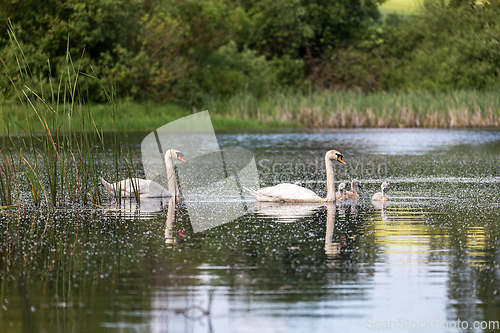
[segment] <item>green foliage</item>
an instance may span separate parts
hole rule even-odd
[[[17,87],[27,83],[28,77],[18,77],[18,69],[30,72],[30,76],[37,78],[39,84],[30,86],[35,88],[41,96],[49,93],[50,80],[58,82],[65,73],[67,56],[79,60],[84,49],[86,54],[82,61],[75,62],[75,67],[80,68],[81,72],[91,75],[97,74],[106,85],[116,84],[118,88],[125,85],[129,92],[133,88],[120,78],[124,66],[131,68],[140,64],[134,60],[141,57],[141,45],[137,41],[141,30],[140,19],[142,15],[140,0],[87,0],[83,1],[69,0],[49,0],[43,3],[32,1],[23,1],[18,5],[14,2],[1,4],[3,12],[10,12],[11,27],[8,36],[6,29],[0,40],[2,47],[0,55],[5,64],[5,71],[12,79]],[[86,86],[92,99],[98,101],[106,101],[99,84],[96,80],[83,78],[80,83]],[[19,68],[20,49],[27,55],[24,67]],[[10,97],[8,84],[1,86],[3,96]],[[14,35],[19,37],[14,43],[12,39]]]
[[[0,96],[9,101],[19,100],[24,85],[29,86],[38,96],[51,101],[74,99],[100,103],[108,100],[102,86],[124,98],[137,101],[174,102],[186,107],[200,107],[205,97],[226,98],[243,93],[250,93],[258,98],[275,91],[289,91],[360,90],[366,92],[402,90],[446,91],[456,89],[491,89],[500,85],[500,1],[479,2],[470,0],[442,1],[427,1],[412,15],[399,16],[388,15],[381,21],[377,6],[384,0],[200,0],[196,1],[126,0],[5,0],[0,3],[0,22],[5,24],[0,32],[0,56],[4,75],[0,83]],[[66,86],[63,82],[77,82],[78,87]],[[67,72],[68,60],[76,70]]]
[[[386,80],[386,87],[395,88],[434,90],[465,89],[490,89],[500,83],[500,44],[498,40],[500,33],[500,2],[494,2],[475,5],[469,1],[456,1],[446,5],[441,2],[426,2],[417,15],[400,19],[391,19],[384,32],[384,43],[375,50],[386,59],[390,58],[392,68]]]
[[[264,95],[268,90],[274,87],[275,81],[275,75],[272,68],[263,56],[257,56],[256,52],[245,48],[239,52],[235,42],[231,41],[226,45],[222,46],[215,52],[207,55],[203,60],[199,62],[200,66],[197,67],[197,71],[192,73],[193,80],[198,83],[201,91],[219,96],[224,96],[229,97],[236,91],[252,91],[255,95],[260,96]]]
[[[378,17],[377,1],[340,0],[336,1],[319,1],[311,0],[307,1],[291,0],[259,0],[251,3],[248,10],[255,27],[251,43],[258,51],[269,57],[286,55],[298,59],[306,57],[313,58],[319,57],[327,51],[353,41],[366,30],[367,24]]]
[[[22,77],[36,77],[38,93],[43,96],[49,92],[49,80],[59,81],[63,71],[68,49],[73,59],[79,59],[76,64],[85,76],[78,82],[85,88],[91,101],[100,102],[107,100],[99,85],[114,87],[120,96],[157,101],[178,100],[195,101],[200,91],[228,95],[249,87],[263,91],[274,84],[275,76],[270,66],[263,57],[245,47],[236,47],[233,40],[246,40],[251,34],[250,22],[244,10],[231,1],[206,0],[165,2],[161,1],[115,0],[50,0],[41,5],[32,1],[21,2],[21,8],[14,2],[7,2],[0,5],[4,13],[11,13],[12,33],[23,38],[19,41],[12,41],[7,34],[2,35],[0,41],[2,47],[0,55],[5,64],[4,71],[14,82],[3,81],[0,88],[3,97],[16,98],[12,84],[19,87],[26,83]],[[19,68],[19,48],[28,55],[25,68]],[[30,75],[19,75],[19,70],[24,71]],[[80,56],[83,49],[86,56]]]
[[[254,1],[248,3],[248,11],[254,25],[254,33],[249,45],[268,58],[273,60],[274,64],[279,68],[279,81],[282,85],[294,87],[297,83],[301,84],[308,72],[314,71],[319,60],[331,54],[334,50],[351,44],[359,39],[365,34],[370,23],[379,18],[377,5],[381,1],[371,1],[345,0],[331,1],[269,0]],[[302,80],[297,78],[297,74],[302,72]],[[302,69],[298,68],[298,64],[304,67]]]

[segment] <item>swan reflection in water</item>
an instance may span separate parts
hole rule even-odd
[[[269,202],[259,201],[247,212],[252,213],[265,218],[271,218],[275,219],[279,222],[286,223],[290,223],[295,222],[305,217],[311,216],[314,212],[321,208],[325,204],[315,203],[304,203],[294,204],[279,202]]]
[[[176,204],[173,196],[168,203],[168,207],[166,223],[165,228],[165,243],[170,244],[181,243],[186,237],[183,229],[178,230],[174,234],[174,228],[176,209]]]
[[[159,212],[165,209],[169,205],[169,200],[174,199],[173,195],[164,197],[148,198],[141,198],[139,202],[134,198],[120,198],[109,203],[104,209],[106,215],[126,218],[130,219],[138,217],[142,219],[151,219],[157,217]]]
[[[160,214],[167,209],[167,217],[165,225],[165,243],[170,244],[181,243],[187,237],[182,228],[174,232],[174,228],[176,208],[176,199],[173,195],[169,197],[159,198],[142,198],[140,204],[134,199],[125,198],[118,202],[113,202],[105,208],[106,215],[114,217],[118,217],[128,219],[139,219],[144,220],[159,219],[164,214]]]
[[[380,209],[381,213],[381,218],[384,220],[386,220],[388,215],[387,208],[387,207],[389,204],[389,202],[387,201],[376,201],[372,200],[372,202],[373,206],[377,209]]]
[[[271,218],[282,223],[291,223],[296,222],[305,217],[307,217],[322,209],[326,208],[327,216],[325,242],[325,252],[329,264],[334,264],[336,259],[347,245],[345,236],[337,237],[334,236],[335,224],[335,217],[337,206],[339,207],[339,216],[345,217],[346,205],[338,202],[324,203],[293,204],[273,202],[259,202],[248,211],[264,218]],[[351,214],[357,215],[357,207],[355,203],[351,207]]]
[[[105,209],[106,216],[118,217],[128,219],[138,219],[145,220],[158,219],[162,216],[165,216],[161,213],[167,209],[167,215],[165,227],[165,244],[173,244],[182,242],[186,237],[183,228],[174,232],[174,227],[176,211],[176,199],[173,195],[168,197],[158,198],[142,198],[139,204],[135,199],[123,198],[119,201],[110,203]]]
[[[328,264],[332,265],[336,262],[337,258],[342,252],[342,251],[347,245],[345,236],[341,236],[339,240],[335,240],[334,234],[335,228],[335,218],[336,208],[337,208],[335,204],[329,204],[326,206],[327,212],[326,234],[325,237],[325,253],[327,257]],[[344,217],[345,215],[345,208],[343,204],[339,207],[339,213],[342,214],[341,210],[344,210]]]

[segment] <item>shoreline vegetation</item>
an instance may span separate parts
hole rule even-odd
[[[215,130],[297,128],[316,129],[359,128],[500,128],[499,20],[500,3],[465,0],[440,2],[408,0],[339,1],[291,4],[287,1],[262,0],[251,2],[205,0],[198,2],[174,1],[170,2],[134,0],[118,9],[109,0],[91,0],[83,6],[70,6],[66,0],[51,0],[38,7],[36,26],[23,11],[34,11],[26,2],[19,7],[8,3],[0,5],[11,16],[0,15],[7,28],[0,35],[0,62],[5,80],[0,81],[0,135],[33,133],[63,129],[75,133],[79,131],[151,131],[167,123],[198,111],[209,110]],[[406,11],[404,15],[388,14],[387,10]],[[70,126],[62,125],[63,117],[73,122]],[[53,9],[68,5],[66,12]]]
[[[273,93],[264,98],[255,98],[251,95],[236,95],[229,99],[205,97],[201,109],[189,108],[174,103],[158,104],[149,102],[119,101],[115,100],[112,106],[108,104],[79,104],[75,107],[85,109],[85,114],[91,115],[95,127],[104,131],[113,131],[118,123],[122,131],[151,131],[169,122],[199,111],[209,110],[215,130],[244,129],[278,129],[282,128],[327,129],[371,128],[500,128],[500,93],[493,91],[458,91],[445,93],[415,92],[383,92],[367,94],[360,92],[322,92],[308,94],[294,93]],[[4,124],[1,130],[29,127],[36,131],[43,130],[40,121],[30,122],[29,126],[26,119],[34,119],[32,106],[13,104],[0,104],[0,118]],[[73,110],[76,122],[81,111]]]
[[[225,116],[234,119],[248,120],[262,124],[266,127],[283,124],[293,127],[312,128],[436,128],[492,128],[500,126],[500,93],[493,91],[459,91],[447,93],[413,92],[382,92],[367,94],[360,92],[320,92],[306,95],[294,93],[273,95],[263,100],[256,100],[249,96],[236,96],[227,101],[218,102],[213,100],[206,102],[206,109],[211,110],[213,114]]]
[[[102,207],[106,199],[98,176],[103,176],[111,181],[138,177],[141,172],[139,160],[128,142],[127,132],[151,131],[167,123],[198,111],[209,110],[215,130],[259,129],[422,128],[500,128],[500,86],[498,71],[497,15],[500,9],[496,4],[469,7],[465,0],[454,6],[439,4],[423,8],[420,15],[403,18],[392,17],[380,25],[368,24],[378,17],[377,0],[358,2],[325,2],[320,10],[307,6],[299,10],[287,2],[263,0],[244,9],[238,2],[203,1],[200,8],[195,2],[155,2],[153,7],[143,7],[143,1],[133,0],[134,6],[121,6],[119,13],[106,9],[111,2],[103,0],[91,0],[98,15],[89,6],[76,6],[60,17],[38,15],[40,28],[33,30],[9,4],[0,7],[18,15],[15,25],[8,20],[7,35],[0,34],[1,64],[5,80],[0,83],[0,207],[58,208],[67,206]],[[303,12],[329,13],[323,21],[328,22],[329,40],[324,42],[318,33],[317,19],[309,20],[309,15],[299,15],[294,19],[305,24],[283,24],[288,35],[288,26],[310,27],[291,34],[300,39],[293,43],[274,40],[281,34],[265,27],[279,21],[257,13],[267,13],[274,5],[280,17]],[[135,18],[136,27],[113,25],[110,36],[90,22],[129,23],[127,17]],[[336,5],[343,5],[350,20],[343,35],[335,33],[345,18],[332,14]],[[431,38],[438,22],[450,15],[448,33],[435,40]],[[49,5],[67,4],[66,0],[51,0],[45,9],[47,13],[55,14]],[[62,23],[45,34],[45,29],[58,19]],[[222,15],[217,5],[226,6],[229,15]],[[475,28],[462,33],[454,32],[463,26]],[[67,22],[80,22],[70,32]],[[491,32],[480,27],[490,21]],[[473,23],[455,25],[463,19]],[[343,48],[331,49],[338,42]],[[89,45],[76,53],[81,45]],[[442,45],[452,45],[444,49],[438,49]],[[265,47],[277,44],[277,49]],[[239,32],[228,36],[227,31]],[[215,25],[206,25],[216,19]]]
[[[5,72],[18,98],[10,103],[0,103],[0,209],[15,208],[37,209],[42,208],[51,211],[60,207],[82,207],[103,208],[106,201],[99,177],[104,176],[108,179],[138,178],[138,159],[129,145],[126,131],[122,129],[118,117],[118,105],[113,89],[107,90],[104,84],[101,88],[108,101],[97,108],[86,102],[88,98],[80,87],[79,80],[81,74],[79,66],[75,66],[68,49],[63,73],[60,77],[58,83],[50,81],[50,95],[36,92],[37,80],[32,74],[28,61],[14,34],[10,36],[18,48],[18,76],[24,84],[15,85],[12,76]],[[107,128],[99,123],[107,121]],[[109,134],[104,137],[104,127]],[[116,201],[121,205],[121,197]],[[113,147],[109,152],[108,145]]]

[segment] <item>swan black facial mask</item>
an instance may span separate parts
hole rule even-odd
[[[344,160],[342,155],[338,154],[336,154],[337,156],[337,161],[346,165],[346,162]]]
[[[183,153],[179,152],[176,152],[177,158],[179,160],[184,163],[186,163],[186,162],[183,157]]]

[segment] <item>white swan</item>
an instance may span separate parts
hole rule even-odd
[[[244,188],[250,193],[259,201],[269,201],[292,202],[331,202],[335,201],[335,193],[334,176],[332,160],[336,160],[341,163],[346,164],[341,153],[335,150],[331,150],[326,153],[325,158],[327,181],[327,198],[322,198],[312,191],[306,188],[293,184],[285,183],[274,186],[262,188],[256,191]]]
[[[171,197],[174,193],[177,197],[177,188],[175,179],[175,175],[173,167],[173,160],[176,159],[184,163],[186,163],[181,152],[175,149],[169,149],[165,154],[165,160],[169,191],[159,184],[151,180],[147,180],[136,178],[126,179],[113,184],[109,183],[101,177],[99,178],[111,197],[120,197],[124,198],[137,196],[141,198],[162,197]]]
[[[345,192],[346,194],[345,187],[345,183],[340,183],[338,189],[338,191],[336,193],[336,200],[343,201],[347,200],[346,199]]]
[[[382,191],[380,192],[375,193],[372,198],[373,201],[388,201],[389,199],[387,196],[388,187],[388,183],[387,182],[383,182],[381,186]]]
[[[353,179],[351,183],[351,191],[347,191],[345,192],[345,196],[349,199],[353,199],[355,200],[359,198],[359,194],[357,192],[357,187],[362,188],[362,187],[358,182],[356,179]]]

